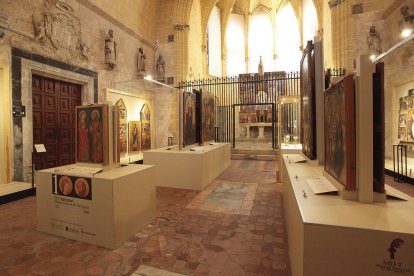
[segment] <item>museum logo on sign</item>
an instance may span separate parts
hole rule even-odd
[[[387,259],[383,259],[381,263],[375,265],[382,271],[386,271],[405,274],[410,272],[410,268],[405,267],[403,262],[399,261],[399,253],[400,249],[404,243],[403,239],[397,238],[393,240],[392,240],[388,248],[387,249],[386,248],[388,257]]]

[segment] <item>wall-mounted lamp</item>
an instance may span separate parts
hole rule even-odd
[[[157,84],[163,86],[167,87],[171,89],[176,89],[176,88],[171,86],[157,81],[152,78],[152,76],[148,75],[145,78],[144,76],[144,80]]]
[[[407,37],[411,35],[413,33],[414,29],[414,14],[410,14],[409,11],[409,7],[407,6],[402,6],[400,10],[402,17],[403,15],[403,20],[400,21],[400,28],[401,34],[403,37]]]
[[[178,31],[183,31],[190,28],[191,27],[187,24],[177,24],[173,25],[173,30]]]

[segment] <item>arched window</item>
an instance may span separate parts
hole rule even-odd
[[[274,42],[270,12],[265,12],[258,14],[253,14],[250,19],[249,34],[248,40],[249,54],[249,67],[248,69],[250,73],[257,73],[260,56],[262,56],[263,63],[265,72],[274,70],[273,49]]]
[[[220,9],[215,6],[212,11],[209,19],[208,26],[208,33],[207,31],[208,39],[208,62],[209,74],[215,76],[222,76],[221,49],[221,32],[220,13]]]
[[[300,35],[298,23],[297,19],[293,10],[292,6],[288,3],[277,13],[276,18],[276,35],[275,39],[277,56],[276,61],[276,71],[295,71],[299,70],[300,61],[301,57],[300,44]]]
[[[303,6],[303,25],[302,23],[303,29],[303,44],[306,45],[307,40],[314,40],[314,36],[316,35],[318,28],[318,22],[316,10],[314,5],[313,0],[305,0]]]
[[[227,50],[226,48],[227,58],[226,62],[227,64],[227,76],[234,76],[239,74],[246,73],[245,52],[245,24],[243,15],[235,14],[230,14],[229,21],[226,31],[226,42]]]

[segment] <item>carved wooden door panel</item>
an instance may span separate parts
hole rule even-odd
[[[35,161],[36,170],[75,163],[75,106],[81,104],[81,89],[80,85],[50,79],[33,75],[32,80],[33,129],[33,144],[44,144],[47,150],[47,154],[37,154]]]

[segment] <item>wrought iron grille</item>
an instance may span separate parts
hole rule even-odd
[[[300,95],[300,72],[265,72],[263,76],[256,74],[241,74],[238,76],[230,77],[189,80],[179,83],[179,89],[186,91],[200,90],[204,89],[210,92],[215,96],[216,102],[215,112],[216,112],[215,138],[216,142],[226,142],[234,144],[235,140],[235,124],[246,120],[250,120],[249,117],[254,115],[248,110],[244,112],[246,106],[263,106],[265,103],[269,105],[268,113],[271,119],[272,127],[272,143],[275,148],[278,143],[277,138],[278,128],[277,120],[278,108],[278,98],[282,96],[296,96]],[[345,69],[340,68],[338,69],[326,69],[325,76],[329,75],[329,79],[333,76],[342,76],[346,74]],[[292,126],[297,123],[298,118],[292,115],[286,117],[291,119],[291,122],[284,122],[287,126]],[[239,119],[237,122],[236,114],[233,109],[239,108]],[[273,104],[273,113],[271,110]]]
[[[191,91],[204,89],[214,94],[216,101],[216,126],[215,140],[218,142],[228,142],[234,145],[235,137],[235,123],[249,121],[253,120],[256,112],[258,117],[266,111],[266,118],[267,122],[272,123],[272,141],[275,148],[277,144],[276,137],[277,129],[273,129],[277,126],[277,107],[278,97],[282,96],[299,95],[300,87],[300,83],[299,72],[266,72],[262,77],[257,74],[243,74],[233,77],[216,78],[184,81],[179,84],[179,88],[184,91]],[[239,108],[239,117],[238,122],[236,121],[234,109]],[[263,108],[255,108],[264,106]]]

